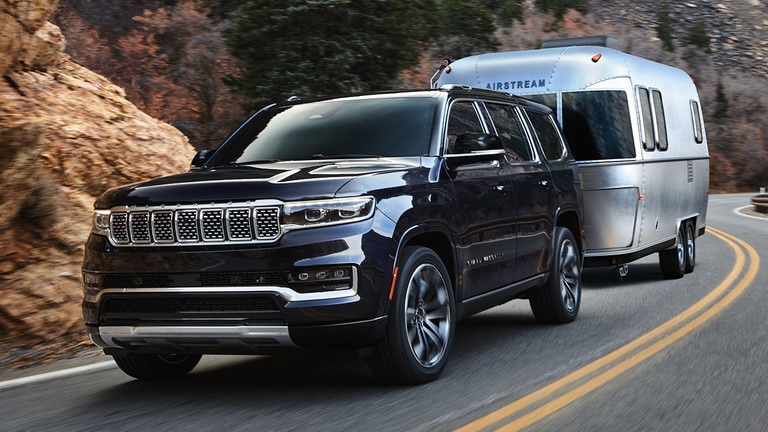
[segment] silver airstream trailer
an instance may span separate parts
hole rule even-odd
[[[682,70],[619,51],[617,38],[603,36],[547,41],[538,50],[490,53],[466,57],[451,63],[446,59],[431,81],[433,87],[455,84],[498,90],[524,96],[545,104],[555,110],[581,171],[584,191],[586,252],[585,266],[616,266],[622,276],[626,274],[627,263],[658,251],[662,273],[669,278],[677,278],[694,269],[697,237],[705,232],[709,178],[709,157],[699,98],[692,78]]]

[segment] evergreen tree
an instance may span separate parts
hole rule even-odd
[[[487,7],[486,0],[440,0],[438,9],[438,13],[440,25],[438,30],[440,36],[438,46],[452,58],[458,58],[477,53],[491,51],[498,47],[498,41],[494,35],[496,28],[495,17]]]
[[[497,24],[501,27],[509,27],[515,19],[522,22],[524,13],[523,12],[523,0],[486,0],[485,4],[487,9],[495,12]]]
[[[729,115],[728,113],[729,107],[728,101],[722,81],[719,78],[716,86],[715,97],[715,112],[714,114],[716,122],[722,119],[727,119]]]
[[[254,106],[296,95],[303,97],[337,94],[390,88],[399,71],[417,62],[421,41],[427,39],[430,29],[427,11],[434,9],[434,0],[247,0],[238,8],[227,42],[233,54],[243,62],[243,72],[238,76],[232,77],[227,81],[254,100]]]
[[[549,12],[553,13],[555,20],[555,27],[562,20],[568,9],[573,9],[582,14],[586,14],[588,11],[587,3],[583,0],[536,0],[536,7],[542,12],[549,13]]]
[[[657,37],[661,40],[664,49],[669,52],[673,52],[675,49],[673,42],[671,20],[669,12],[669,7],[666,1],[661,3],[661,5],[657,13],[657,25],[656,29]]]
[[[699,18],[695,22],[689,31],[685,40],[687,44],[695,46],[702,49],[707,53],[711,53],[710,38],[707,32],[705,23],[703,19]]]

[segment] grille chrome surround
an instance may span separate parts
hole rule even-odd
[[[163,206],[124,206],[111,209],[109,242],[116,246],[144,247],[149,246],[180,246],[272,243],[279,239],[283,233],[280,223],[281,203],[274,201],[269,202]]]

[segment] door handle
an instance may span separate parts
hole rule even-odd
[[[503,185],[498,185],[493,188],[498,192],[502,192],[502,194],[505,190],[505,186]]]
[[[549,186],[549,181],[547,180],[541,180],[537,183],[542,186],[547,187]]]

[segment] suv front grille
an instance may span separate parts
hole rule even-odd
[[[184,325],[203,322],[212,323],[231,323],[235,321],[255,322],[284,325],[280,315],[280,310],[274,298],[267,295],[213,295],[209,294],[172,296],[147,294],[127,295],[106,296],[99,311],[99,324],[104,325],[135,325],[139,323],[184,323]]]
[[[273,286],[286,284],[288,280],[283,272],[271,271],[263,272],[222,272],[177,274],[161,273],[117,273],[101,275],[100,288],[157,288],[180,287],[230,287],[253,286]]]
[[[273,242],[281,236],[280,217],[280,208],[276,206],[250,206],[239,204],[213,204],[205,206],[192,205],[171,207],[125,207],[114,210],[110,216],[110,240],[113,244],[123,246],[180,245],[199,245]]]
[[[273,299],[265,296],[253,297],[199,296],[195,297],[148,297],[126,298],[107,298],[102,309],[102,315],[131,313],[132,314],[161,314],[233,312],[256,312],[277,311],[278,307]]]

